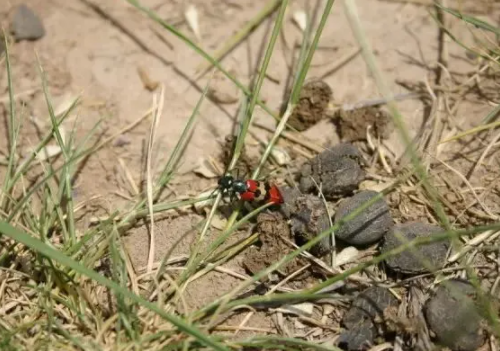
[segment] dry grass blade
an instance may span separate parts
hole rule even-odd
[[[148,206],[150,221],[150,245],[149,247],[147,273],[151,272],[153,268],[155,249],[155,225],[154,220],[153,197],[153,180],[152,157],[156,131],[163,111],[164,95],[164,87],[162,84],[159,96],[155,95],[153,101],[153,119],[148,143],[147,166],[147,184],[146,182],[147,190]]]
[[[475,134],[486,130],[495,128],[499,126],[500,126],[500,121],[495,121],[497,122],[493,122],[470,129],[464,132],[458,134],[454,136],[441,141],[440,140],[440,144],[446,143],[451,141],[458,140],[465,137],[469,135]]]

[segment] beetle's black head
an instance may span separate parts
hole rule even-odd
[[[234,179],[231,175],[226,175],[222,177],[221,177],[218,182],[219,187],[222,193],[226,193],[232,190]]]

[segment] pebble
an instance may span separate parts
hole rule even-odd
[[[393,222],[387,203],[381,198],[359,213],[357,216],[343,224],[335,233],[336,237],[352,245],[366,245],[371,244],[381,239],[388,230],[392,228]],[[376,191],[367,190],[360,192],[352,197],[341,202],[335,216],[335,222],[338,222],[355,211],[366,202],[379,195]]]
[[[449,246],[449,241],[437,241],[429,244],[418,246],[396,255],[390,257],[385,260],[386,263],[393,271],[408,274],[416,274],[424,272],[429,272],[428,265],[438,270],[444,264]],[[385,253],[419,237],[425,237],[436,233],[442,231],[442,228],[434,225],[420,222],[408,222],[408,223],[396,225],[386,233],[384,243],[381,249],[382,253]],[[423,258],[427,264],[422,263]],[[402,236],[403,240],[398,238]]]
[[[29,7],[24,4],[22,4],[17,7],[14,14],[11,26],[11,31],[14,37],[17,41],[26,40],[36,40],[42,38],[45,34],[45,30],[43,24],[41,20]]]
[[[427,302],[424,309],[425,316],[429,327],[435,335],[438,342],[442,345],[456,351],[471,351],[476,350],[483,344],[484,340],[483,331],[481,327],[481,317],[473,300],[477,293],[475,288],[471,284],[466,281],[458,279],[451,279],[440,284],[435,293]]]

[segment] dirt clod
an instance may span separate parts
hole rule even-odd
[[[14,14],[11,26],[11,31],[17,41],[24,40],[36,40],[42,38],[45,34],[45,30],[43,24],[41,20],[29,7],[24,4],[22,4],[17,7]]]
[[[368,107],[351,110],[344,110],[340,109],[336,114],[335,121],[337,125],[340,138],[344,141],[352,142],[353,141],[366,140],[367,134],[367,129],[370,128],[370,133],[376,137],[384,139],[388,138],[393,129],[391,117],[383,110],[377,107],[370,106]]]
[[[247,251],[243,261],[243,265],[250,273],[255,274],[275,263],[293,250],[284,240],[291,240],[291,235],[289,225],[279,213],[261,213],[257,218],[257,224],[255,229],[255,233],[259,233],[260,246],[251,246]],[[301,267],[305,264],[301,258],[297,258],[282,267],[278,270],[284,275],[289,275]],[[298,275],[297,280],[305,277],[302,275]],[[262,281],[267,281],[267,278],[263,278]]]
[[[332,91],[329,85],[323,81],[319,80],[312,80],[303,86],[298,103],[288,121],[289,125],[290,125],[299,131],[303,131],[309,128],[328,116],[328,107],[333,95]]]
[[[303,192],[316,192],[319,186],[326,199],[336,199],[341,196],[347,195],[353,192],[365,178],[365,172],[362,168],[363,159],[357,148],[351,144],[343,143],[323,152],[303,165],[301,171],[299,188]]]
[[[395,271],[408,274],[414,274],[429,271],[430,266],[437,270],[444,263],[449,245],[449,242],[437,241],[436,242],[419,246],[388,258],[385,261],[388,266]],[[443,230],[440,227],[422,222],[408,222],[408,223],[396,225],[385,235],[385,241],[381,250],[384,253],[396,248],[414,239],[431,235]]]
[[[452,279],[441,283],[434,295],[426,303],[424,311],[427,322],[430,328],[434,333],[438,342],[443,345],[457,351],[470,351],[477,350],[482,344],[484,340],[483,334],[481,328],[481,319],[474,301],[476,294],[476,290],[472,285],[465,281],[457,279]]]
[[[298,209],[297,213],[292,216],[291,225],[292,231],[299,246],[302,245],[314,238],[319,234],[326,230],[330,227],[330,220],[325,205],[321,199],[313,195],[305,195],[298,198],[296,202]],[[311,248],[309,252],[315,256],[320,257],[330,252],[331,248],[330,235],[326,235],[323,239]]]
[[[357,245],[365,245],[373,243],[382,238],[387,231],[393,226],[393,221],[388,206],[384,199],[379,199],[360,213],[359,215],[343,224],[335,233],[336,237],[350,244]],[[359,193],[348,199],[341,202],[335,216],[335,221],[338,222],[348,215],[355,211],[359,207],[380,193],[368,190]]]

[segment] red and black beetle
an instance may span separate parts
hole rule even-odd
[[[251,179],[245,181],[236,179],[230,175],[226,175],[219,179],[219,189],[223,196],[229,196],[231,200],[238,198],[243,201],[254,202],[262,202],[267,203],[269,202],[276,205],[283,203],[283,199],[279,190],[276,185],[271,185],[267,182],[263,182]]]

